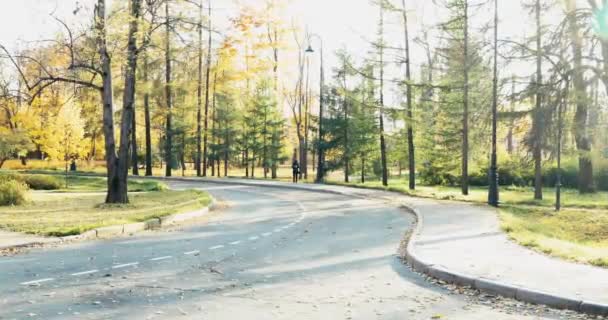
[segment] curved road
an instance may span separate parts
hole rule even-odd
[[[498,307],[485,301],[457,294],[430,283],[401,263],[396,253],[403,235],[412,227],[413,219],[410,215],[386,203],[313,192],[238,186],[224,186],[194,182],[171,182],[173,188],[194,188],[207,190],[220,201],[220,208],[208,218],[193,225],[117,239],[70,244],[57,248],[37,249],[20,256],[0,258],[0,319],[337,319],[560,319],[556,312],[535,313],[522,308],[520,312]]]

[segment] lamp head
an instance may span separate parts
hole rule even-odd
[[[304,51],[307,53],[314,53],[314,51],[311,45],[309,45],[307,49]]]

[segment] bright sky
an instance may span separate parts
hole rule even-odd
[[[287,14],[307,26],[311,31],[322,35],[329,53],[345,44],[356,52],[358,47],[363,52],[367,46],[363,39],[372,37],[376,29],[377,11],[371,4],[369,0],[292,0]],[[78,6],[90,7],[93,0],[2,0],[0,6],[0,42],[12,48],[19,42],[25,42],[50,38],[56,32],[60,30],[59,24],[50,16],[51,12],[58,17],[68,20],[74,20],[73,10]],[[434,12],[430,0],[408,0],[407,4],[411,11],[411,27],[414,34],[421,23],[431,25],[435,23],[438,12]],[[519,1],[503,0],[500,3],[504,31],[508,30],[512,34],[522,30],[522,13],[520,8]],[[225,18],[234,6],[235,0],[215,0],[215,5],[223,8],[217,12]],[[399,20],[389,17],[387,23],[392,23],[386,28],[396,32],[400,31]],[[81,19],[89,19],[88,14],[82,12],[77,16]],[[264,0],[243,0],[248,3],[262,3]],[[115,0],[107,0],[110,4]],[[476,15],[483,16],[483,12]]]
[[[367,0],[289,0],[290,4],[286,15],[308,28],[311,32],[319,34],[324,40],[328,71],[337,63],[333,52],[345,46],[354,57],[362,57],[371,49],[366,40],[374,38],[377,28],[378,9]],[[73,23],[89,23],[92,13],[90,9],[95,0],[0,0],[0,43],[14,50],[26,46],[33,41],[52,38],[55,33],[61,30],[59,24],[52,18],[51,14]],[[520,0],[498,0],[501,19],[500,37],[521,37],[528,29],[534,31],[531,16],[521,8]],[[410,26],[413,39],[424,25],[427,29],[445,17],[445,13],[437,9],[430,0],[406,0],[410,14]],[[396,47],[402,46],[403,39],[400,16],[387,16],[387,42]],[[217,15],[226,23],[228,15],[235,16],[236,0],[213,0],[213,6],[218,8]],[[478,27],[492,18],[491,8],[481,8],[474,14],[472,24]],[[424,54],[418,46],[413,45],[412,61],[415,66],[424,62]],[[239,0],[253,5],[263,3],[265,0]],[[76,7],[83,7],[77,16],[72,13]],[[542,17],[547,21],[553,18],[549,12]],[[401,1],[393,0],[396,5],[400,5]],[[110,6],[114,0],[107,0]],[[472,0],[473,4],[482,0]],[[513,68],[513,72],[520,68]]]

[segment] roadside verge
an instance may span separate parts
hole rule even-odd
[[[216,200],[210,196],[211,200],[210,204],[206,207],[197,210],[184,213],[173,214],[159,218],[153,218],[142,222],[116,225],[97,228],[76,235],[60,237],[41,237],[38,239],[16,244],[4,245],[0,245],[0,251],[7,251],[40,246],[51,244],[57,244],[65,242],[80,240],[102,239],[133,234],[139,232],[151,230],[156,230],[168,226],[174,225],[180,222],[186,221],[202,217],[206,215],[216,207]]]

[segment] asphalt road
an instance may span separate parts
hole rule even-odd
[[[36,249],[18,256],[0,258],[0,319],[344,319],[560,319],[558,313],[506,308],[489,301],[455,293],[429,282],[401,263],[397,256],[398,245],[406,232],[412,227],[413,216],[387,203],[312,192],[196,183],[174,182],[174,188],[195,188],[207,190],[220,201],[220,208],[207,219],[191,225],[124,238],[71,244],[55,248]]]

